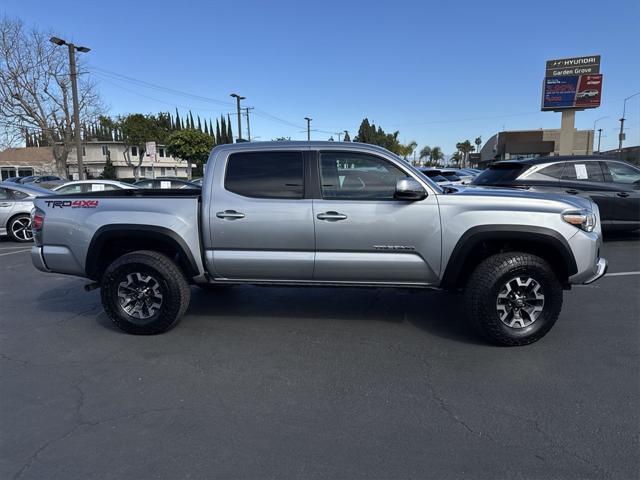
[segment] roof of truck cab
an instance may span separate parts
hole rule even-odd
[[[243,142],[231,144],[225,144],[214,147],[213,152],[230,150],[235,151],[269,149],[267,150],[288,149],[293,149],[316,150],[320,149],[368,151],[390,154],[397,156],[388,150],[380,146],[363,143],[355,142],[319,141],[267,141],[263,142]]]

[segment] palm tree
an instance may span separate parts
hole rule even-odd
[[[417,142],[413,141],[412,141],[405,145],[400,144],[399,149],[399,154],[406,160],[414,151],[417,146]]]
[[[450,160],[455,164],[453,165],[459,166],[459,162],[461,161],[462,157],[462,155],[460,151],[458,150],[452,155]]]
[[[444,155],[440,147],[436,146],[431,149],[430,158],[431,161],[434,166],[437,166],[439,161],[443,159]]]
[[[476,146],[476,151],[480,152],[480,146],[482,143],[482,141],[481,136],[478,136],[475,140],[474,142]]]
[[[419,153],[419,157],[421,161],[422,161],[424,158],[427,162],[431,154],[431,147],[430,147],[427,145],[421,149]]]
[[[468,139],[464,141],[457,143],[456,147],[462,155],[462,166],[463,168],[467,166],[468,156],[469,153],[475,150],[475,148]]]

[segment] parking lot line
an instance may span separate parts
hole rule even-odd
[[[632,271],[628,272],[623,272],[609,273],[605,274],[605,277],[616,276],[621,276],[636,275],[640,275],[640,271]]]
[[[4,253],[0,253],[0,256],[12,255],[13,254],[19,253],[26,252],[30,251],[30,249],[23,249],[25,250],[21,250],[10,252]]]

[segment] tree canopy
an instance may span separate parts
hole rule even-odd
[[[359,127],[358,133],[354,139],[355,142],[367,143],[377,145],[383,147],[392,152],[405,158],[412,154],[417,145],[414,141],[408,143],[404,145],[398,140],[399,130],[392,133],[386,133],[381,127],[369,122],[368,118],[364,118]]]
[[[197,164],[196,173],[202,175],[203,165],[205,163],[214,144],[213,138],[209,135],[196,129],[186,129],[179,131],[173,132],[167,139],[166,145],[169,155],[180,158],[188,162],[189,177],[191,178],[191,163]]]

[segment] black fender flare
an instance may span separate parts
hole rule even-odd
[[[180,253],[181,257],[186,260],[186,273],[190,278],[199,275],[199,270],[192,253],[183,238],[174,231],[164,227],[149,225],[121,224],[111,224],[100,227],[94,234],[88,247],[85,263],[85,272],[88,278],[95,279],[98,275],[100,264],[100,259],[99,254],[107,243],[116,239],[129,237],[147,239],[162,243],[174,250]]]
[[[577,273],[577,265],[572,251],[566,239],[558,232],[552,229],[544,227],[527,225],[503,225],[482,225],[470,228],[460,238],[456,244],[447,263],[441,284],[445,288],[450,288],[456,285],[465,266],[466,261],[470,253],[483,242],[490,241],[512,241],[525,242],[538,245],[542,245],[549,248],[564,260],[567,276]]]

